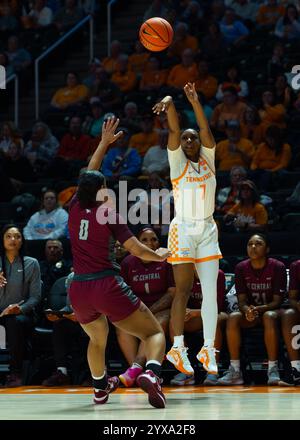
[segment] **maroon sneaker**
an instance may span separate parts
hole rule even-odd
[[[7,376],[6,381],[4,385],[4,387],[9,387],[13,388],[14,387],[18,387],[22,386],[22,380],[21,376],[15,373],[13,373],[8,375]]]
[[[43,386],[51,387],[68,385],[70,384],[70,380],[68,376],[63,373],[59,370],[56,370],[49,378],[44,380],[42,383]]]
[[[146,370],[146,372],[141,374],[137,379],[137,383],[142,389],[144,391],[148,394],[148,400],[151,405],[156,408],[165,408],[166,400],[161,387],[161,380],[150,370]]]
[[[107,402],[110,393],[114,392],[118,387],[119,383],[119,378],[115,376],[113,377],[109,377],[108,380],[108,384],[106,389],[104,390],[100,390],[96,391],[94,388],[94,403],[97,404],[103,404]]]

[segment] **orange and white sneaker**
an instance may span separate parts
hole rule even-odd
[[[203,346],[200,351],[197,355],[197,359],[202,363],[205,370],[210,374],[218,374],[218,368],[215,355],[217,351],[214,347],[207,347]]]
[[[189,350],[185,347],[172,347],[170,351],[167,353],[166,357],[175,367],[178,371],[187,375],[193,375],[194,371],[191,365],[187,355],[187,350]]]

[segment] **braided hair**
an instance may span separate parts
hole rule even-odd
[[[23,292],[25,280],[24,256],[25,254],[25,239],[23,233],[17,225],[13,224],[6,224],[3,228],[1,232],[0,245],[0,253],[2,269],[4,277],[6,278],[6,265],[5,263],[6,251],[4,247],[4,236],[8,230],[12,228],[16,228],[21,235],[22,239],[22,243],[21,247],[19,251],[19,256],[21,259],[22,269],[22,292]]]

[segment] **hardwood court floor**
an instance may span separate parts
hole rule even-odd
[[[290,387],[265,387],[261,386],[251,387],[242,386],[234,387],[165,387],[164,389],[167,399],[167,407],[162,410],[153,409],[148,403],[146,395],[139,389],[119,389],[111,395],[108,403],[104,405],[93,405],[92,400],[91,388],[69,387],[50,389],[32,386],[12,389],[0,389],[0,420],[105,420],[109,421],[118,420],[223,420],[237,419],[242,420],[300,420],[300,388]]]

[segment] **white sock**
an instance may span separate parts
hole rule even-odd
[[[230,364],[234,369],[237,372],[241,371],[240,370],[240,360],[230,360]]]
[[[293,360],[295,361],[291,361],[291,365],[293,369],[294,367],[299,373],[300,371],[300,360]]]
[[[134,369],[138,368],[139,369],[143,369],[143,367],[137,363],[133,362],[133,363],[130,368],[134,368]]]
[[[64,374],[65,375],[67,375],[67,368],[65,367],[57,367],[57,370]]]
[[[104,374],[102,376],[98,377],[96,377],[92,375],[92,378],[95,380],[100,380],[104,378],[106,373],[104,371]]]
[[[184,347],[184,335],[179,335],[181,336],[174,336],[174,340],[173,347],[175,348],[179,348]]]
[[[278,368],[278,362],[277,360],[273,361],[270,361],[269,359],[268,364],[268,371],[269,371],[274,367]]]
[[[214,340],[212,339],[205,339],[204,342],[204,346],[209,348],[213,348],[214,346]]]
[[[147,368],[148,364],[155,364],[161,366],[161,363],[159,361],[155,360],[149,360],[148,362],[147,360],[146,366]]]

